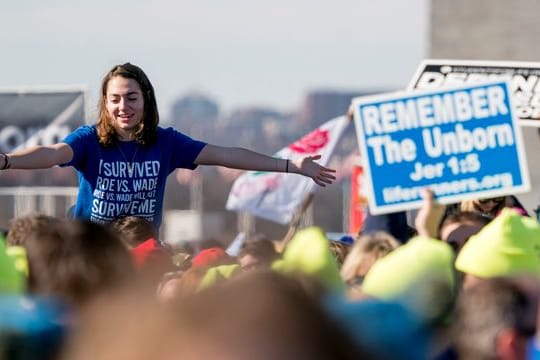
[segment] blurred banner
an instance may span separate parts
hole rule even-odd
[[[241,210],[266,219],[283,224],[290,222],[295,211],[307,194],[313,191],[316,185],[312,179],[297,174],[262,172],[246,172],[234,182],[226,204],[227,210]],[[327,165],[337,143],[350,121],[344,115],[328,121],[313,131],[287,147],[282,149],[273,156],[292,160],[308,156],[321,154],[322,158],[318,161],[321,165]]]
[[[442,88],[469,84],[470,85],[496,80],[508,80],[516,115],[521,119],[520,126],[529,126],[540,127],[540,62],[496,61],[472,60],[456,60],[428,59],[421,63],[409,85],[407,90],[434,90]]]
[[[10,152],[37,145],[51,145],[61,141],[64,137],[85,123],[85,109],[86,87],[53,87],[0,89],[0,152]],[[71,169],[64,169],[56,168],[52,170],[37,170],[33,171],[11,170],[3,174],[0,181],[1,185],[35,186],[42,185],[69,185],[76,184],[76,180]]]
[[[355,165],[352,172],[351,181],[350,209],[349,212],[349,234],[358,234],[362,228],[366,214],[367,199],[365,195],[363,167],[359,165]]]

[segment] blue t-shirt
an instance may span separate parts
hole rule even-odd
[[[72,166],[78,171],[79,191],[73,215],[79,218],[84,218],[97,223],[108,223],[121,216],[139,216],[153,223],[158,230],[162,220],[162,207],[167,176],[177,168],[195,169],[197,165],[193,163],[206,143],[195,140],[171,128],[166,129],[158,127],[156,141],[149,145],[141,145],[134,141],[119,141],[109,147],[103,147],[99,142],[95,126],[82,126],[62,140],[72,148],[74,155],[72,160],[61,166]]]

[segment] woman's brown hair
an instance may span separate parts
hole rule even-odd
[[[144,112],[142,122],[138,124],[135,133],[135,141],[144,145],[154,142],[156,137],[156,130],[159,123],[159,116],[153,87],[150,81],[142,69],[137,66],[130,63],[114,66],[105,76],[102,81],[100,99],[98,103],[98,108],[99,114],[96,128],[100,143],[104,146],[112,146],[116,141],[116,133],[109,115],[106,109],[106,99],[108,83],[114,77],[119,76],[128,79],[134,79],[139,85],[142,92],[144,103]]]

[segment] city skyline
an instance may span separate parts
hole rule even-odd
[[[414,0],[406,2],[387,0],[376,2],[345,0],[311,2],[304,0],[290,1],[278,0],[253,3],[246,0],[233,0],[226,2],[185,0],[174,2],[166,0],[148,1],[80,1],[52,0],[45,3],[34,0],[0,4],[0,37],[4,49],[0,62],[0,87],[84,84],[88,87],[89,109],[94,110],[101,78],[114,64],[129,61],[141,66],[154,84],[161,113],[168,117],[174,100],[193,92],[205,93],[217,102],[223,111],[245,106],[263,106],[288,111],[298,108],[308,91],[320,89],[343,90],[347,91],[371,88],[404,88],[425,54],[427,39],[427,0]]]

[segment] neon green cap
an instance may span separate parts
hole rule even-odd
[[[472,236],[463,247],[456,260],[455,265],[459,271],[482,278],[488,278],[521,274],[540,276],[540,227],[537,221],[528,217],[523,217],[514,210],[506,208],[493,220],[478,233]]]
[[[272,267],[276,270],[285,273],[292,273],[299,272],[313,276],[324,284],[329,289],[337,291],[344,291],[345,285],[341,278],[337,262],[330,249],[329,242],[324,231],[317,227],[308,227],[297,232],[284,251],[282,259],[275,262]]]
[[[11,293],[21,293],[24,291],[25,283],[25,279],[23,274],[17,270],[15,266],[15,262],[13,258],[7,255],[6,250],[6,246],[3,238],[0,238],[0,294]]]
[[[6,249],[6,254],[11,257],[14,261],[14,265],[17,271],[21,272],[26,277],[28,277],[28,262],[25,248],[21,246],[8,246]]]
[[[365,277],[362,286],[362,291],[366,294],[380,299],[402,302],[424,318],[433,319],[443,314],[454,293],[455,279],[453,264],[454,257],[452,248],[444,242],[426,237],[415,237],[382,258],[376,261]]]

